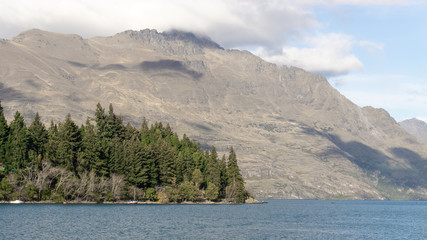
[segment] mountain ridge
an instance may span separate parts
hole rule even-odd
[[[427,150],[413,137],[405,132],[386,111],[370,107],[360,108],[333,88],[323,76],[311,74],[299,68],[273,65],[246,51],[222,49],[219,45],[197,41],[196,35],[159,33],[155,30],[127,31],[108,37],[81,38],[77,35],[68,35],[29,30],[0,46],[0,52],[4,57],[0,62],[0,95],[8,120],[12,115],[13,110],[21,109],[28,122],[37,110],[49,120],[62,121],[68,111],[78,123],[84,121],[98,101],[104,105],[112,103],[126,121],[139,122],[145,117],[167,122],[180,134],[185,133],[202,144],[215,145],[220,152],[226,152],[227,147],[234,146],[239,156],[239,163],[248,186],[258,198],[345,198],[354,199],[425,198],[426,194],[423,175],[413,166],[424,166]],[[405,179],[420,178],[419,184],[405,185]]]
[[[421,143],[426,144],[427,144],[427,123],[423,121],[416,118],[411,118],[413,119],[409,119],[399,122],[399,123],[406,131],[418,139]]]

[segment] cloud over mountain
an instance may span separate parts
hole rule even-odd
[[[4,1],[0,10],[0,37],[10,38],[27,29],[36,28],[63,33],[78,33],[84,37],[103,36],[110,35],[128,29],[138,30],[148,28],[153,28],[163,31],[174,29],[189,31],[209,36],[215,41],[227,48],[252,49],[258,49],[257,53],[264,58],[279,64],[293,65],[317,72],[333,75],[345,74],[350,71],[360,70],[364,65],[352,52],[354,45],[350,36],[339,33],[327,33],[317,34],[322,26],[311,9],[315,6],[344,5],[365,5],[373,4],[369,1],[354,0],[330,1],[281,1],[270,0],[266,1],[250,0],[246,1],[238,0],[233,1],[217,0],[208,1],[168,0],[145,1],[125,0],[119,2],[112,0],[98,0],[52,1],[48,0],[34,1],[17,0],[15,1]],[[373,5],[389,5],[404,4],[405,2],[397,0],[383,1],[376,1]],[[305,46],[300,46],[301,41]]]
[[[362,62],[350,52],[356,42],[349,36],[341,34],[329,34],[327,35],[322,35],[315,38],[309,38],[305,40],[307,46],[298,48],[296,47],[285,47],[277,54],[271,54],[262,48],[258,50],[257,54],[268,61],[284,65],[288,65],[297,66],[312,72],[319,73],[327,76],[340,75],[345,74],[353,70],[359,70],[363,68]]]

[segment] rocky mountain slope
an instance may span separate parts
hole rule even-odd
[[[399,123],[406,131],[412,135],[417,138],[418,141],[424,144],[427,144],[427,123],[421,120],[414,118],[410,119],[409,119],[399,122]]]
[[[128,31],[109,37],[99,37],[84,39],[76,35],[67,35],[34,30],[22,33],[11,40],[0,40],[0,98],[9,120],[17,109],[26,116],[27,122],[31,121],[36,111],[48,122],[62,120],[70,112],[75,122],[84,122],[99,101],[103,106],[113,102],[116,113],[120,113],[126,121],[140,122],[144,116],[149,120],[169,122],[179,134],[185,133],[202,144],[215,145],[218,150],[225,152],[229,146],[234,146],[247,186],[259,198],[287,198],[410,199],[427,198],[427,179],[423,174],[427,167],[427,149],[404,130],[386,111],[370,107],[360,108],[351,102],[330,86],[326,79],[293,67],[282,67],[266,62],[246,51],[226,50],[209,40],[197,37],[190,33],[176,32],[159,33],[154,30]]]

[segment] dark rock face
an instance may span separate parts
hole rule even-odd
[[[230,145],[237,151],[239,161],[247,186],[259,198],[347,198],[352,199],[427,198],[426,190],[427,184],[423,173],[427,167],[426,147],[405,131],[386,111],[370,107],[360,108],[351,102],[330,86],[326,79],[293,67],[282,67],[266,62],[246,51],[225,50],[215,43],[190,33],[177,32],[159,33],[155,30],[127,31],[111,37],[100,37],[84,39],[76,35],[64,35],[31,29],[0,45],[0,97],[9,121],[18,109],[30,124],[35,112],[39,112],[45,122],[63,120],[68,112],[76,122],[83,123],[92,113],[98,101],[106,107],[111,102],[116,110],[125,120],[139,125],[145,116],[148,120],[168,122],[180,134],[185,133],[202,144],[215,145],[220,153],[225,152]]]

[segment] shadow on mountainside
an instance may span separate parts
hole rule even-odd
[[[184,65],[182,61],[170,60],[160,60],[158,61],[144,61],[139,64],[136,68],[145,71],[154,71],[158,72],[167,70],[172,71],[178,72],[189,76],[195,80],[199,80],[204,74],[190,69]],[[129,68],[121,64],[109,64],[105,66],[94,65],[90,65],[83,63],[72,61],[67,61],[67,63],[75,67],[84,68],[89,67],[93,69],[104,70],[126,70]]]
[[[161,60],[157,61],[145,61],[140,64],[141,69],[145,71],[159,71],[170,70],[179,72],[187,75],[191,77],[196,80],[200,79],[203,75],[203,74],[190,69],[185,66],[181,61],[171,60]]]
[[[10,102],[13,101],[25,102],[29,102],[36,103],[41,101],[35,97],[31,97],[25,94],[24,94],[20,91],[10,87],[5,87],[3,83],[0,82],[0,101]],[[26,80],[26,83],[30,85],[35,88],[36,82],[32,80]]]
[[[427,171],[427,159],[423,158],[417,153],[411,150],[404,148],[393,148],[389,150],[391,151],[391,153],[396,157],[404,160],[410,165],[412,170],[416,172],[418,177],[413,181],[421,182],[423,186],[427,186],[427,180],[425,174]]]
[[[98,65],[100,64],[90,65],[83,63],[72,61],[68,61],[66,62],[75,67],[84,68],[88,67],[93,69],[104,70],[127,70],[128,68],[122,64],[110,64],[103,66]]]
[[[101,67],[98,68],[101,70],[125,70],[129,69],[125,66],[121,64],[111,64]]]
[[[89,67],[88,65],[83,63],[72,61],[68,61],[66,62],[76,67],[84,68],[85,67]]]
[[[327,158],[330,156],[338,154],[348,159],[362,169],[370,173],[378,172],[379,170],[381,176],[385,177],[385,181],[396,185],[414,188],[420,186],[427,186],[427,184],[423,173],[426,168],[427,160],[422,158],[420,155],[406,148],[394,148],[390,150],[393,155],[393,158],[386,155],[380,151],[360,142],[355,141],[345,142],[337,135],[321,132],[312,128],[307,128],[304,132],[311,135],[316,134],[325,138],[332,142],[338,149],[331,149],[324,152],[322,156]],[[392,162],[400,161],[404,160],[406,164],[410,168],[403,168],[392,166]]]

